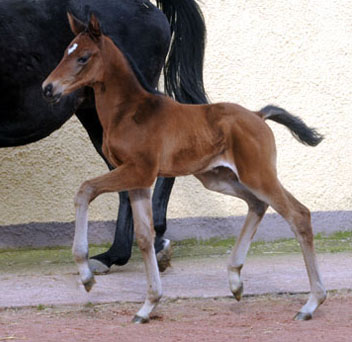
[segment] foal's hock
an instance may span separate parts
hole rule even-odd
[[[87,216],[89,202],[104,192],[129,191],[137,241],[144,259],[147,278],[147,299],[134,318],[134,322],[146,322],[159,301],[162,293],[160,279],[153,244],[154,236],[150,189],[157,176],[172,177],[192,174],[201,181],[206,188],[243,199],[248,205],[248,215],[230,258],[228,268],[230,288],[237,300],[241,299],[243,288],[240,272],[243,265],[253,236],[269,205],[287,220],[301,246],[312,291],[307,302],[296,315],[297,319],[309,319],[326,297],[326,293],[320,278],[313,246],[313,237],[309,210],[294,198],[278,181],[276,167],[276,150],[273,133],[264,120],[270,119],[286,126],[300,142],[314,146],[323,139],[316,131],[307,127],[300,119],[277,107],[269,106],[258,112],[252,112],[236,104],[226,103],[207,105],[183,105],[151,89],[137,80],[133,69],[122,53],[107,36],[102,34],[99,23],[93,14],[87,27],[69,14],[70,27],[77,36],[68,47],[61,62],[43,84],[43,93],[53,101],[59,101],[61,97],[87,85],[94,89],[97,110],[104,132],[103,150],[106,157],[116,169],[102,176],[87,181],[82,184],[75,198],[76,216],[76,227],[72,253],[80,271],[81,280],[88,292],[94,284],[94,277],[88,265]]]

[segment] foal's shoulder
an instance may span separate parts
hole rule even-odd
[[[146,122],[157,115],[161,110],[165,103],[165,96],[161,95],[148,94],[148,96],[144,97],[141,99],[136,107],[136,110],[133,116],[133,120],[138,124],[142,124]]]

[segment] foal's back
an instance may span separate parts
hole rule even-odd
[[[153,112],[149,113],[150,118],[157,116],[162,124],[153,128],[147,127],[148,132],[153,136],[158,135],[160,144],[160,166],[159,174],[165,176],[175,176],[200,173],[212,167],[215,160],[222,160],[233,164],[244,159],[260,160],[270,158],[274,161],[276,154],[274,138],[270,128],[264,121],[261,114],[250,111],[241,106],[231,103],[220,103],[208,105],[186,105],[178,103],[164,96],[158,109],[153,108]]]

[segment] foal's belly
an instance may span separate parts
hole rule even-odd
[[[224,152],[224,144],[219,144],[217,145],[213,145],[212,149],[205,154],[204,151],[193,149],[188,149],[180,150],[176,153],[165,158],[161,161],[158,175],[164,177],[170,177],[183,176],[201,173],[205,172],[214,162],[214,160],[218,160]]]

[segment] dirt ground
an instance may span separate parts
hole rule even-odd
[[[114,267],[109,274],[96,277],[97,283],[88,295],[79,282],[76,268],[72,261],[69,250],[31,251],[11,251],[0,253],[0,341],[57,342],[82,342],[86,341],[117,342],[181,341],[194,342],[200,341],[291,342],[352,341],[352,279],[351,274],[352,254],[349,244],[347,250],[336,253],[318,253],[318,260],[324,284],[329,292],[328,299],[317,311],[310,322],[294,322],[293,317],[308,298],[309,284],[301,254],[281,254],[271,246],[269,255],[265,252],[249,256],[242,271],[245,296],[240,303],[230,296],[226,268],[228,254],[211,254],[209,250],[203,255],[174,257],[170,268],[161,274],[164,297],[153,314],[150,323],[145,325],[136,325],[131,322],[145,296],[145,275],[142,261],[136,258],[123,267]],[[199,250],[199,245],[192,248]]]
[[[352,291],[340,291],[330,293],[327,301],[320,307],[311,321],[298,322],[291,319],[306,299],[306,295],[273,295],[246,297],[238,304],[233,298],[205,299],[183,299],[163,301],[152,317],[150,323],[143,325],[135,325],[130,321],[140,304],[132,303],[120,303],[78,306],[59,306],[51,308],[42,307],[15,309],[3,309],[0,313],[0,341],[56,342],[61,341],[69,342],[98,341],[154,342],[161,341],[208,341],[214,342],[218,341],[275,342],[323,341],[350,342],[352,333]]]

